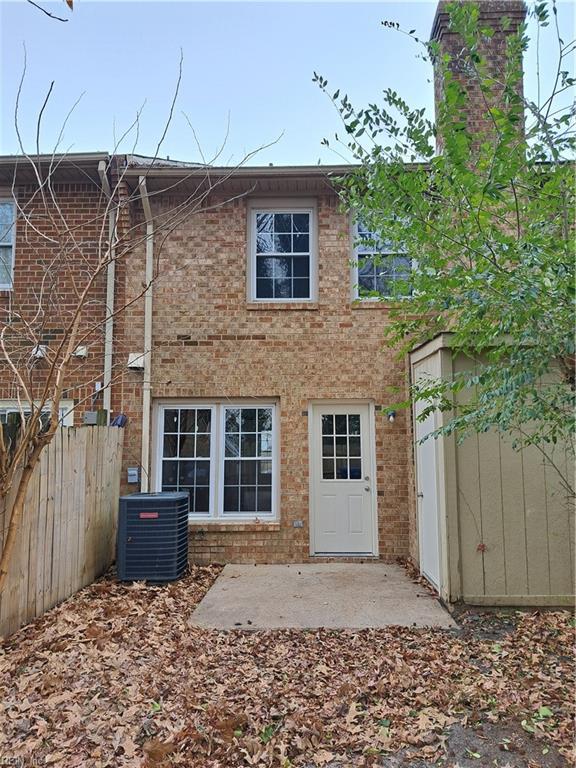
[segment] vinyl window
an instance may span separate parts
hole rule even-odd
[[[15,203],[12,200],[0,199],[0,290],[11,290],[13,286],[14,255],[15,235],[16,211]]]
[[[314,299],[314,210],[310,208],[297,208],[283,207],[278,209],[256,208],[251,211],[251,278],[250,299],[258,301],[308,301]]]
[[[413,266],[410,258],[384,241],[375,233],[366,228],[361,222],[356,222],[354,229],[354,253],[353,268],[354,298],[366,300],[383,298],[398,299],[406,298],[411,295],[410,278]]]
[[[235,403],[206,403],[161,404],[158,416],[157,489],[164,491],[184,490],[190,494],[190,519],[270,519],[276,516],[276,460],[277,449],[276,404],[267,402]]]

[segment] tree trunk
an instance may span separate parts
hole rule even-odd
[[[2,593],[7,576],[10,560],[17,538],[18,531],[23,512],[27,489],[31,478],[39,458],[40,452],[35,449],[25,467],[20,478],[16,494],[11,512],[7,535],[4,543],[0,560],[0,595]],[[5,499],[7,502],[7,495]]]

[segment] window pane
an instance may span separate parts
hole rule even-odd
[[[196,432],[196,413],[195,409],[180,409],[180,432],[191,433]]]
[[[210,483],[210,462],[205,460],[196,461],[196,485],[203,485],[208,486]]]
[[[292,223],[292,218],[291,214],[283,213],[275,214],[274,219],[274,228],[275,232],[280,233],[286,233],[291,231]]]
[[[274,257],[264,256],[258,256],[256,260],[256,274],[257,278],[263,278],[272,277],[274,272],[274,264],[275,260]]]
[[[2,202],[0,205],[0,243],[11,245],[13,241],[15,214],[15,205],[11,202]]]
[[[178,482],[178,461],[162,461],[162,485],[176,485]]]
[[[310,298],[309,282],[308,278],[304,278],[300,279],[293,279],[293,298]]]
[[[235,457],[239,456],[239,436],[234,434],[225,435],[225,457]]]
[[[280,279],[278,280],[274,280],[274,297],[277,298],[288,299],[292,298],[291,291],[291,279]]]
[[[324,459],[322,463],[323,467],[323,479],[334,479],[335,475],[334,468],[334,459]]]
[[[181,461],[179,468],[179,484],[182,485],[193,486],[195,482],[195,461]]]
[[[247,487],[243,485],[240,489],[240,512],[256,512],[256,486]]]
[[[209,487],[197,487],[195,490],[195,499],[194,512],[200,514],[208,514],[209,510]]]
[[[292,258],[293,268],[293,277],[309,277],[309,256],[296,256]]]
[[[347,456],[347,438],[343,436],[341,437],[337,436],[336,439],[336,456]]]
[[[256,434],[241,434],[241,457],[256,457]]]
[[[195,439],[194,435],[180,435],[180,449],[179,456],[182,458],[195,458]]]
[[[196,438],[196,457],[210,457],[210,435],[202,435],[198,434]]]
[[[337,458],[336,461],[336,479],[348,479],[348,463],[347,459],[343,458]]]
[[[361,479],[361,459],[357,459],[351,458],[349,463],[350,465],[350,479]]]
[[[293,235],[293,252],[308,253],[309,251],[309,235]]]
[[[334,434],[334,419],[333,415],[322,415],[322,435]]]
[[[331,436],[323,436],[322,441],[322,455],[326,457],[334,456],[334,438]]]
[[[299,213],[297,214],[293,214],[293,231],[297,233],[309,233],[309,222],[310,214],[306,213]]]
[[[241,464],[240,485],[252,485],[256,484],[256,466],[257,462],[251,461],[242,461]]]
[[[262,409],[258,409],[258,431],[270,431],[272,428],[272,409],[268,408]]]
[[[347,419],[346,415],[339,414],[335,416],[335,430],[337,435],[347,435]]]
[[[260,433],[258,437],[259,437],[258,455],[261,456],[267,457],[272,455],[272,432],[266,433]]]
[[[348,417],[348,430],[349,434],[354,435],[360,435],[360,414],[350,414]]]
[[[272,279],[266,279],[258,278],[256,286],[256,298],[263,299],[274,298],[274,287]]]
[[[277,253],[291,253],[292,247],[291,236],[288,234],[277,234],[279,235],[274,235],[273,244],[274,251]]]
[[[262,513],[270,513],[272,510],[272,500],[271,489],[266,487],[259,487],[257,491],[257,512]]]
[[[274,219],[273,214],[269,213],[259,213],[256,217],[257,229],[258,233],[265,232],[272,232]]]
[[[176,435],[164,435],[163,453],[163,457],[168,458],[177,457],[178,453],[178,439]]]
[[[197,409],[197,433],[210,433],[211,429],[211,413],[210,409]]]
[[[349,456],[361,456],[360,449],[360,437],[349,437]]]
[[[224,512],[238,512],[239,506],[239,491],[238,487],[229,486],[225,486],[224,491]]]
[[[275,251],[274,244],[274,234],[263,234],[259,233],[256,237],[256,253],[271,253]]]
[[[225,418],[225,429],[227,433],[235,433],[240,431],[240,408],[227,408]]]
[[[11,246],[0,245],[0,284],[10,286],[12,285],[12,272],[13,250]]]
[[[272,484],[272,461],[260,461],[256,462],[257,466],[257,483],[259,486]]]
[[[250,408],[242,408],[241,411],[241,432],[256,432],[256,409]]]
[[[274,259],[274,278],[290,278],[292,270],[292,260],[288,257],[284,258],[280,257]]]
[[[225,485],[235,485],[239,484],[240,472],[240,461],[236,460],[226,460],[224,463],[224,481]]]
[[[164,412],[164,433],[174,433],[178,432],[178,411],[174,409],[165,409]]]

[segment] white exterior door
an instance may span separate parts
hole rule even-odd
[[[438,472],[438,442],[432,437],[421,443],[419,442],[436,428],[436,413],[430,413],[424,421],[418,422],[417,418],[424,408],[424,403],[418,401],[415,406],[415,436],[416,444],[418,521],[420,569],[423,575],[439,590],[440,586],[440,546],[439,523]],[[414,368],[415,379],[420,380],[426,377],[437,378],[439,374],[439,356],[437,355],[417,364]]]
[[[312,409],[311,436],[311,550],[313,554],[340,555],[375,554],[376,527],[375,522],[375,480],[373,476],[374,458],[374,439],[372,430],[370,406],[366,404],[315,405]]]

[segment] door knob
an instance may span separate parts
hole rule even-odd
[[[365,486],[365,491],[370,491],[370,487],[369,486]]]

